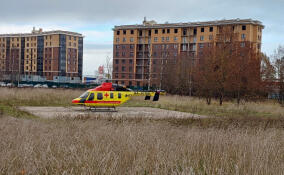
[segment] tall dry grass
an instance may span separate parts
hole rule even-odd
[[[0,117],[0,174],[14,174],[23,172],[27,174],[223,174],[252,174],[265,175],[270,174],[279,175],[284,173],[284,130],[273,128],[266,130],[255,128],[243,128],[233,127],[226,129],[209,128],[205,129],[195,127],[173,126],[163,122],[150,122],[146,121],[134,122],[123,121],[119,122],[94,119],[79,120],[73,119],[60,119],[44,121],[20,119],[6,117]]]
[[[147,101],[143,101],[143,97],[135,97],[125,105],[128,106],[149,106],[166,109],[194,113],[203,115],[214,116],[221,117],[219,116],[232,117],[269,117],[284,118],[284,108],[279,105],[276,101],[269,101],[269,100],[257,102],[243,102],[239,105],[231,101],[225,101],[221,107],[217,100],[212,100],[212,105],[207,105],[204,99],[200,99],[195,97],[182,96],[172,95],[166,96],[160,96],[160,100],[157,102]]]
[[[84,91],[84,90],[61,89],[53,89],[31,88],[0,88],[0,102],[11,105],[16,106],[67,106],[71,105],[71,100],[81,95]]]
[[[244,102],[239,105],[230,101],[225,102],[221,107],[218,102],[213,100],[211,105],[207,105],[204,99],[199,99],[195,97],[180,96],[170,95],[165,96],[161,96],[159,102],[148,101],[144,101],[144,97],[134,97],[122,106],[136,106],[134,107],[144,106],[160,108],[166,109],[193,113],[202,115],[222,117],[263,117],[284,118],[284,108],[280,106],[277,102],[270,101],[256,102]],[[26,88],[28,89],[10,88],[0,88],[0,105],[3,104],[13,106],[71,106],[71,100],[77,97],[82,94],[85,90],[48,89]]]

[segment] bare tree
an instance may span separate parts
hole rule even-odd
[[[279,93],[279,97],[278,99],[280,104],[283,105],[284,105],[284,47],[280,45],[275,54],[275,60],[274,67],[275,65],[276,76],[278,80],[278,85]]]
[[[113,65],[113,61],[111,57],[109,56],[107,56],[106,59],[105,67],[107,72],[107,77],[108,79],[112,79]]]

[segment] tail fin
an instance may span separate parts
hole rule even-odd
[[[158,92],[156,92],[154,96],[153,101],[158,101],[159,99],[159,97],[160,93]]]

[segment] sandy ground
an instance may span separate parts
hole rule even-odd
[[[111,112],[103,111],[95,112],[83,107],[20,107],[20,109],[28,112],[36,116],[44,118],[68,117],[81,117],[85,116],[94,117],[138,117],[148,118],[161,119],[176,117],[174,118],[204,118],[207,116],[202,116],[194,114],[182,112],[173,111],[161,109],[146,107],[119,107],[117,108],[117,112]]]

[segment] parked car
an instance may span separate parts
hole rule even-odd
[[[14,84],[13,83],[9,83],[5,86],[10,87],[14,87]]]
[[[42,88],[48,88],[48,86],[49,85],[46,84],[42,85]]]
[[[43,86],[41,84],[37,84],[33,87],[36,88],[41,88]]]
[[[2,87],[6,87],[6,83],[4,82],[0,82],[0,86]]]

